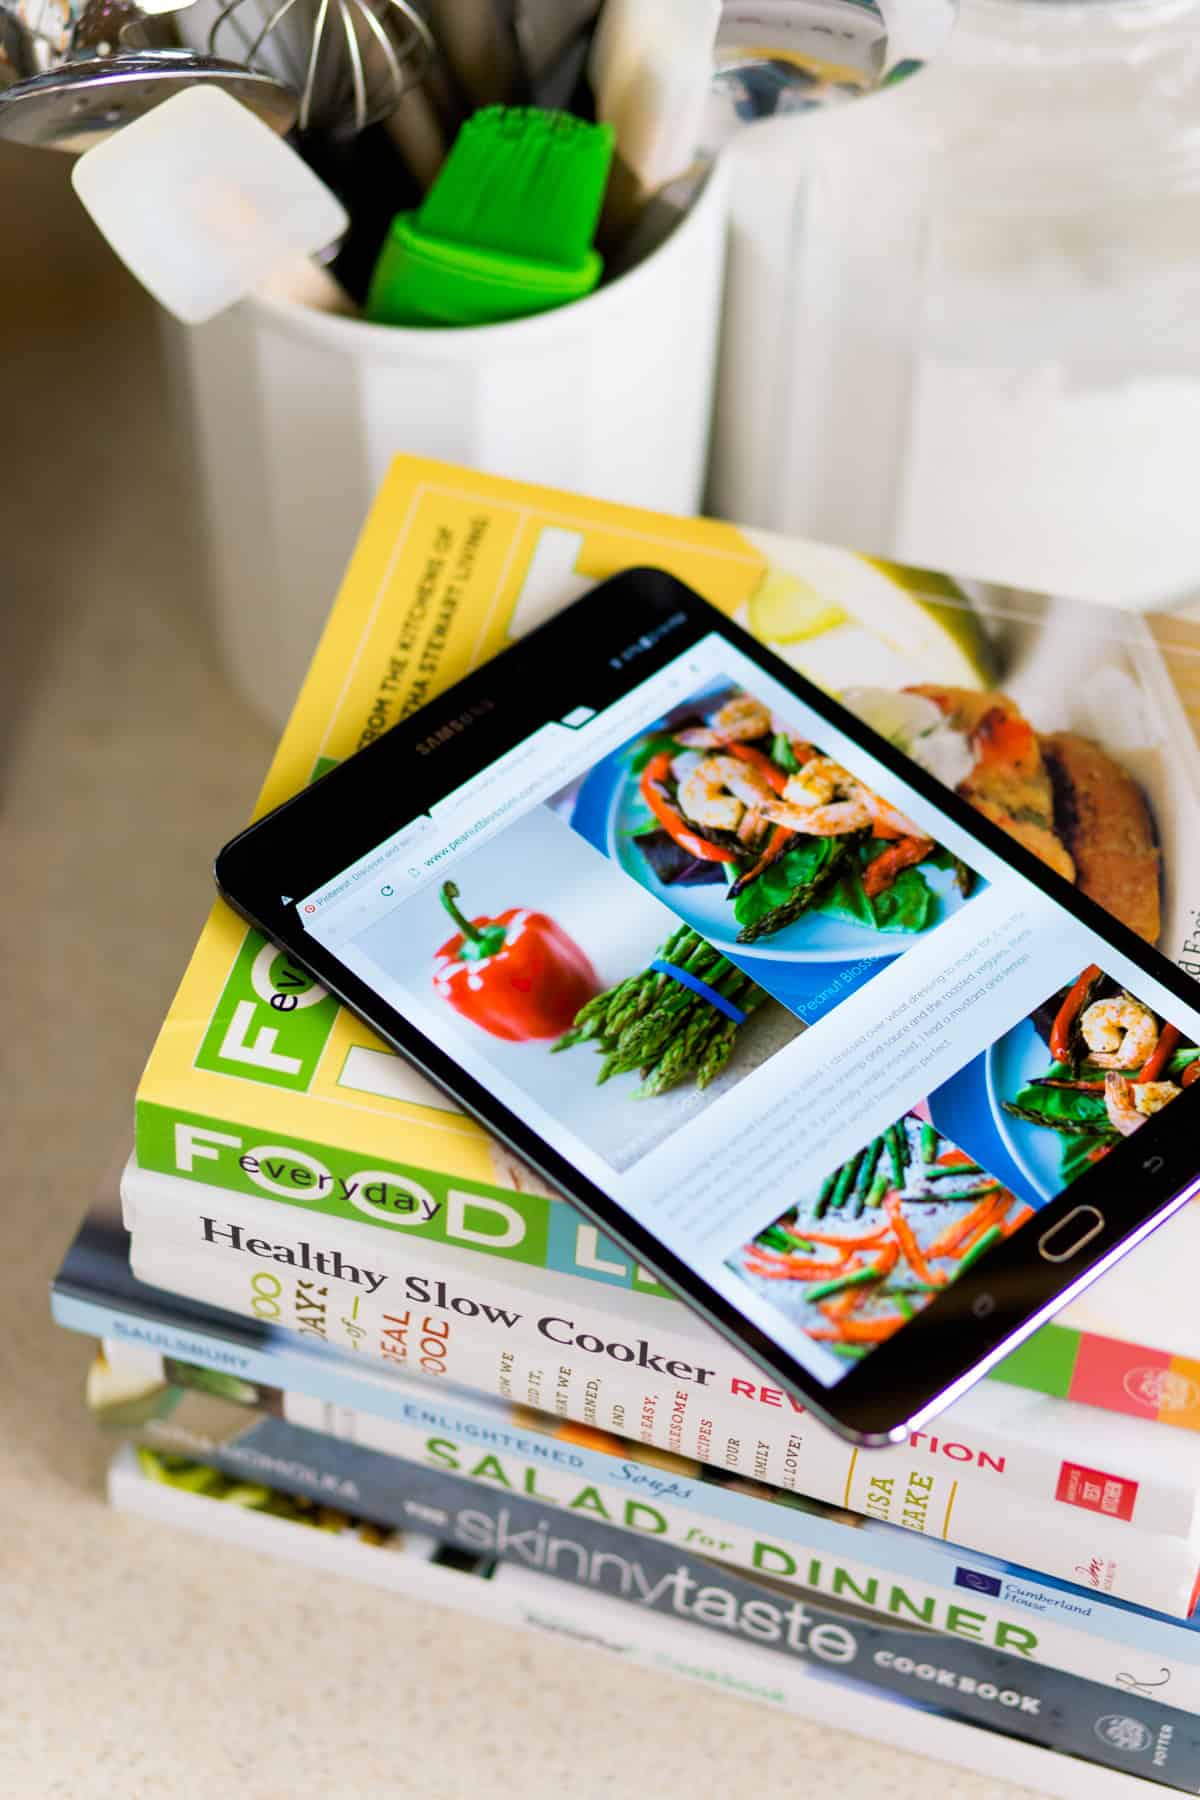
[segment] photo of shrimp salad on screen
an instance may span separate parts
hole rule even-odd
[[[724,681],[687,700],[591,771],[580,792],[573,823],[687,924],[724,950],[775,959],[831,962],[893,956],[962,906],[982,885],[978,877],[887,799],[744,688]]]
[[[806,1333],[847,1361],[859,1358],[884,1341],[990,1249],[1018,1229],[1036,1211],[945,1135],[934,1121],[935,1107],[923,1100],[838,1166],[803,1184],[795,1203],[740,1250],[730,1265],[756,1291]]]
[[[1010,1155],[1037,1192],[1047,1197],[1062,1190],[1200,1078],[1200,1048],[1171,1023],[1094,964],[1079,972],[993,1046],[987,1056],[987,1083],[996,1125]]]

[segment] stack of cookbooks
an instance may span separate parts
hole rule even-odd
[[[1190,1622],[1200,1568],[1200,1329],[1190,1287],[1196,1209],[1177,1217],[949,1410],[898,1448],[857,1452],[807,1415],[272,946],[216,905],[138,1088],[133,1152],[101,1191],[54,1285],[56,1318],[104,1341],[88,1383],[91,1410],[128,1439],[112,1466],[118,1506],[527,1624],[963,1764],[993,1769],[999,1731],[1012,1779],[1064,1796],[1127,1791],[1126,1775],[1200,1791],[1200,1634]],[[651,563],[679,575],[1015,832],[1190,972],[1199,972],[1200,632],[1180,622],[1012,593],[713,522],[654,515],[400,458],[377,500],[266,783],[261,806],[275,805],[606,575]],[[702,1000],[668,1035],[621,1041],[662,950],[639,896],[665,893],[677,919],[670,957],[712,956],[727,890],[680,880],[678,846],[644,810],[642,772],[663,745],[647,738],[557,795],[550,824],[617,858],[631,899],[617,918],[561,858],[493,839],[455,864],[460,915],[407,932],[397,979],[431,1001],[463,929],[533,906],[587,954],[599,990],[574,1028],[489,1037],[489,1052],[559,1098],[595,1150],[621,1167],[664,1141],[959,902],[962,871],[930,861],[878,893],[846,880],[820,912],[791,913],[768,947],[787,976],[786,1006],[757,989],[714,1034]],[[1102,1091],[1050,1083],[1053,1038],[1080,971],[1064,966],[1056,992],[837,1169],[798,1168],[794,1205],[736,1253],[748,1284],[843,1357],[860,1356],[1116,1138]],[[1198,1047],[1162,1033],[1154,1100],[1183,1085]],[[1151,1062],[1163,1022],[1144,1006],[1126,1020]],[[715,694],[675,730],[705,731],[708,712],[748,697]]]

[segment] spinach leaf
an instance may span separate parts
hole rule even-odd
[[[819,911],[877,931],[915,933],[926,929],[931,921],[934,909],[934,896],[917,867],[903,870],[889,888],[874,897],[868,896],[863,887],[860,869],[849,868],[821,898]]]
[[[1063,1142],[1061,1152],[1060,1171],[1064,1187],[1069,1185],[1092,1166],[1092,1158],[1096,1149],[1115,1141],[1115,1137],[1107,1139],[1099,1133],[1066,1137]]]
[[[745,942],[779,929],[812,904],[845,855],[845,842],[836,838],[808,838],[781,855],[738,895],[733,903],[735,920],[743,928],[738,939]]]
[[[1070,1135],[1097,1134],[1103,1137],[1113,1135],[1109,1124],[1103,1095],[1067,1089],[1028,1085],[1021,1088],[1011,1101],[1004,1101],[1005,1110],[1032,1123],[1043,1125]]]
[[[632,774],[640,774],[653,757],[661,752],[666,751],[673,757],[685,749],[670,732],[657,732],[640,741],[628,754],[628,763]]]
[[[932,921],[935,909],[935,897],[918,867],[902,870],[890,887],[869,901],[874,910],[877,930],[886,931],[901,931],[913,933],[925,930]]]

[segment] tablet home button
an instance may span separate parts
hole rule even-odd
[[[1093,1206],[1081,1205],[1074,1208],[1037,1241],[1038,1253],[1046,1260],[1057,1263],[1067,1261],[1104,1229],[1105,1217]]]

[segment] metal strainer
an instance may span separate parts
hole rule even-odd
[[[281,134],[291,128],[298,108],[295,93],[274,75],[236,63],[154,43],[163,30],[151,14],[129,0],[88,0],[77,10],[73,0],[0,0],[0,138],[73,152],[84,151],[182,89],[200,85],[220,86]]]

